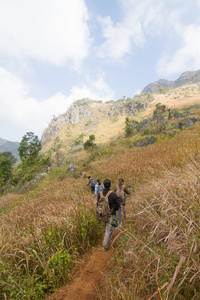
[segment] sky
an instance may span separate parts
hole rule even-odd
[[[0,0],[0,137],[7,140],[20,142],[23,136],[28,132],[32,132],[40,138],[45,128],[47,128],[53,117],[65,113],[73,102],[79,99],[87,98],[105,101],[111,100],[115,101],[123,97],[131,97],[142,92],[143,88],[149,84],[160,79],[176,80],[183,72],[200,70],[200,0]]]

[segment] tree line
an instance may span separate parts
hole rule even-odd
[[[18,183],[28,181],[32,179],[38,171],[39,171],[45,166],[49,165],[49,157],[44,158],[39,154],[41,149],[41,142],[38,137],[32,132],[27,132],[22,138],[18,148],[18,153],[20,158],[20,162],[17,167],[15,167],[17,160],[15,156],[10,152],[7,151],[0,153],[0,193],[2,194],[6,191],[12,186],[16,186]]]

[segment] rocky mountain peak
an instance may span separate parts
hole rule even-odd
[[[159,79],[159,80],[149,84],[143,89],[142,93],[155,93],[159,92],[159,90],[160,86],[164,88],[165,89],[170,88],[174,88],[179,87],[186,84],[191,83],[196,83],[200,81],[200,70],[196,71],[189,71],[182,73],[178,79],[174,81],[169,81],[165,79]]]

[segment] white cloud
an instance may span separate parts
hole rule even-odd
[[[148,47],[151,52],[154,47],[154,43],[159,42],[159,38],[165,37],[165,42],[169,39],[175,39],[180,36],[183,26],[180,21],[185,21],[183,17],[185,13],[187,13],[188,4],[186,0],[178,1],[174,2],[174,0],[129,0],[118,0],[121,6],[123,14],[121,17],[121,22],[114,23],[110,16],[104,17],[105,18],[99,17],[98,21],[101,27],[103,36],[105,40],[99,47],[97,50],[97,55],[101,57],[110,57],[117,61],[127,55],[134,55],[135,49],[139,47],[143,48],[147,42],[154,38],[151,44]]]
[[[130,0],[124,1],[120,0],[121,5],[123,9],[124,15],[122,21],[115,24],[113,22],[109,16],[103,18],[101,17],[97,18],[102,29],[102,33],[106,41],[98,48],[97,55],[101,57],[111,57],[114,59],[118,59],[123,57],[127,54],[133,54],[134,50],[134,47],[143,47],[146,41],[146,34],[155,35],[160,34],[162,26],[166,26],[164,19],[164,2],[160,0],[145,0],[141,1],[137,0]]]
[[[70,59],[76,66],[88,55],[90,50],[91,40],[87,23],[88,19],[88,12],[84,0],[75,0],[71,1],[59,0],[54,0],[50,1],[46,0],[22,0],[14,1],[0,0],[0,41],[1,39],[0,50],[1,53],[18,59],[22,57],[31,58],[41,61],[48,62],[55,65],[61,65]]]
[[[73,86],[68,96],[58,93],[51,97],[42,101],[41,101],[29,96],[28,90],[24,82],[14,75],[0,67],[0,137],[6,139],[13,141],[21,141],[22,136],[27,132],[32,131],[40,137],[46,127],[47,127],[53,116],[64,113],[75,100],[85,98],[108,100],[113,99],[113,93],[107,85],[100,74],[96,80],[89,80],[89,84],[84,84],[81,87]]]
[[[122,57],[127,54],[131,54],[133,44],[136,44],[138,46],[142,46],[144,42],[144,36],[142,32],[141,26],[139,22],[132,22],[126,21],[122,23],[118,23],[114,25],[110,17],[104,17],[106,18],[99,17],[98,20],[102,28],[103,35],[106,40],[97,50],[97,55],[100,57],[112,57],[113,59],[117,59]]]
[[[75,86],[72,88],[70,94],[69,99],[73,99],[75,100],[85,98],[89,98],[95,100],[100,100],[105,101],[113,99],[114,95],[114,93],[109,87],[106,83],[104,79],[103,75],[99,74],[96,79],[92,79],[89,75],[87,79],[87,83],[82,85],[81,87]]]
[[[188,70],[186,71],[192,70],[196,70],[200,68],[200,42],[199,38],[200,34],[200,25],[188,25],[190,26],[183,27],[180,31],[181,36],[182,40],[182,45],[173,55],[163,54],[157,65],[157,72],[161,75],[165,74],[166,75],[170,75],[179,72],[179,73]]]

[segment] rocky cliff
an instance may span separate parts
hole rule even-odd
[[[142,95],[137,97],[127,99],[123,101],[122,99],[115,102],[113,101],[102,103],[102,101],[92,101],[94,100],[83,101],[79,100],[73,103],[67,111],[57,117],[54,117],[47,128],[43,132],[41,140],[43,146],[55,139],[59,134],[60,131],[64,129],[70,131],[71,127],[77,124],[80,124],[80,132],[84,133],[86,136],[93,131],[88,129],[91,127],[97,128],[97,125],[107,120],[116,118],[120,116],[135,115],[139,112],[145,109],[149,104],[151,100],[151,97]]]
[[[79,123],[80,119],[81,118],[85,119],[90,118],[93,114],[93,110],[87,105],[78,105],[75,103],[73,103],[68,110],[68,111],[63,114],[59,115],[58,117],[54,117],[48,127],[44,130],[41,141],[42,141],[42,145],[55,138],[61,128],[69,125],[73,125]]]
[[[164,89],[173,88],[179,87],[186,84],[190,84],[200,82],[200,70],[196,71],[190,72],[186,72],[182,73],[178,79],[174,81],[170,81],[163,79],[161,79],[148,85],[143,89],[142,93],[155,93],[159,92],[160,86],[164,88]]]

